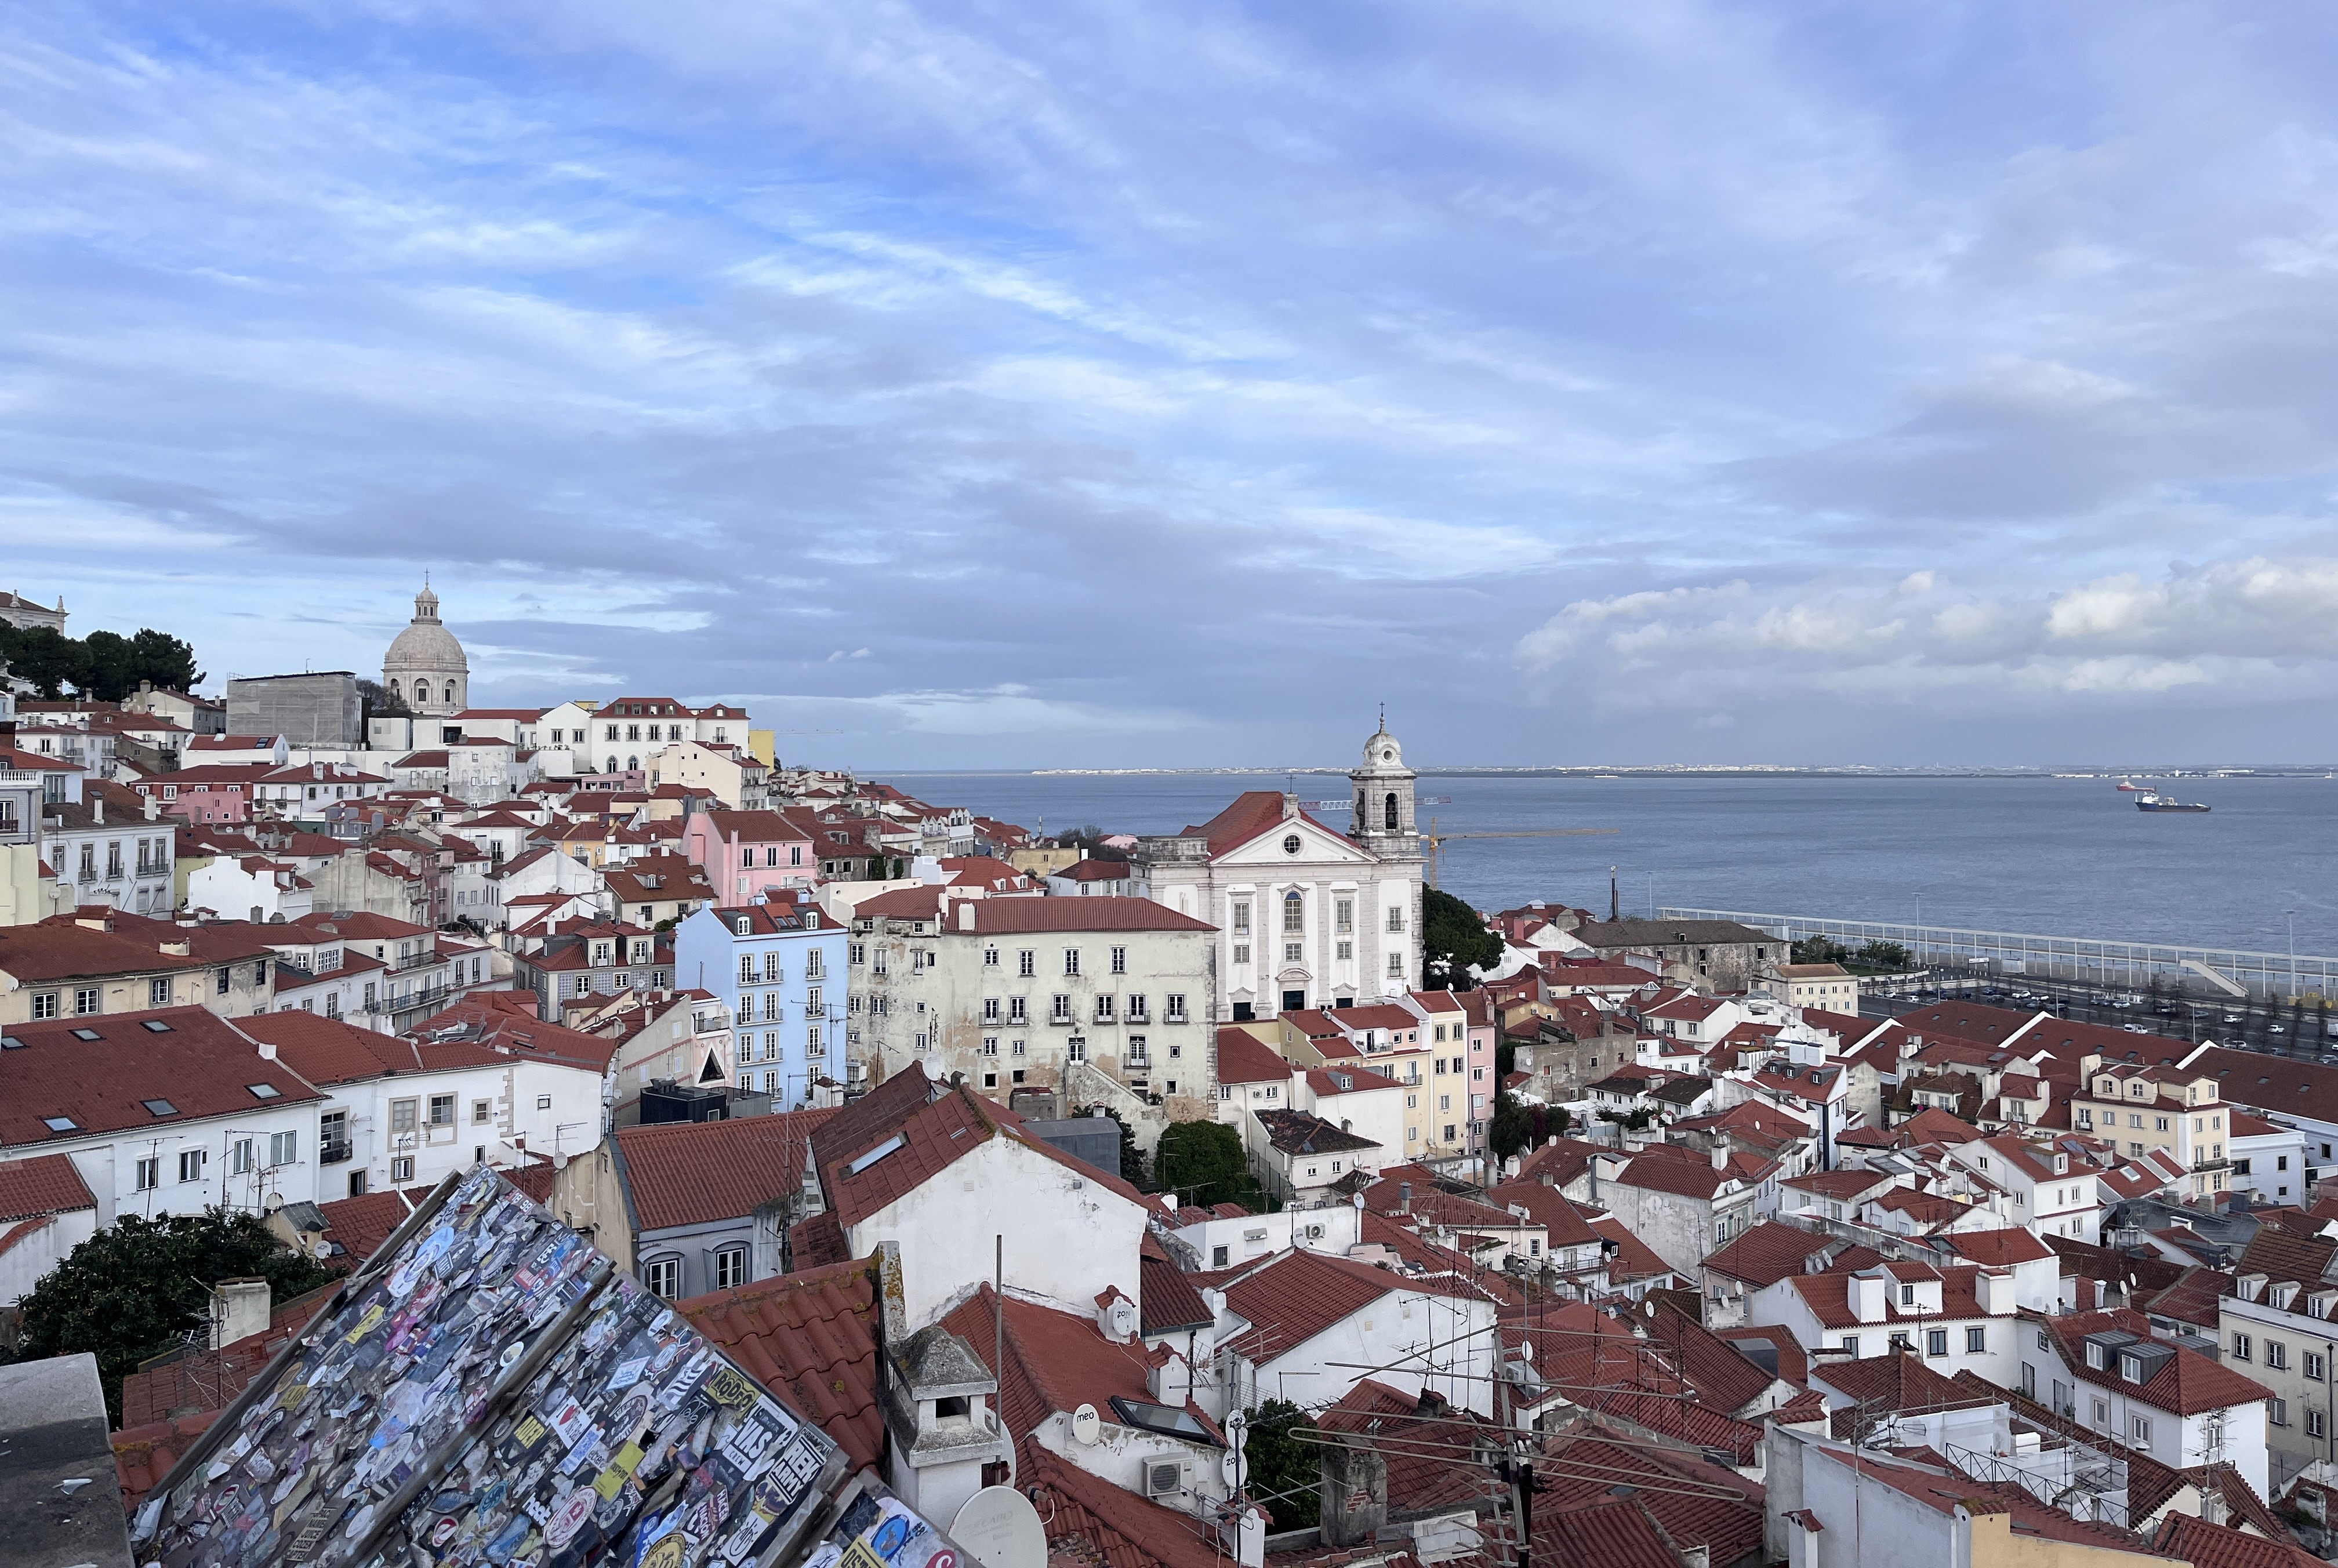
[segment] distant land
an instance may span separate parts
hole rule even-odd
[[[1920,766],[1739,764],[1585,764],[1566,766],[1429,766],[1417,769],[1421,778],[1571,778],[1601,779],[1684,777],[1979,778],[2097,779],[2298,778],[2338,778],[2338,764],[2218,765],[2143,764],[2131,767],[1995,767],[1940,764]],[[894,776],[997,774],[1046,777],[1345,776],[1346,766],[1305,765],[1282,767],[1157,768],[1060,768],[1032,769],[888,769]]]

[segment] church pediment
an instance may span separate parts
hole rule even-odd
[[[1276,865],[1309,866],[1329,863],[1361,865],[1371,864],[1373,858],[1350,840],[1302,818],[1287,819],[1216,858],[1219,866],[1266,867]],[[1288,846],[1293,838],[1298,842],[1295,851]]]

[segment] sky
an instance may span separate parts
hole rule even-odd
[[[2305,7],[1793,3],[1162,5],[368,0],[87,6],[21,0],[0,22],[0,587],[68,604],[71,632],[155,625],[192,640],[210,677],[378,665],[427,571],[486,705],[648,694],[746,702],[790,761],[865,768],[1304,766],[1350,760],[1383,702],[1413,764],[2324,761],[2338,681],[2338,15]]]

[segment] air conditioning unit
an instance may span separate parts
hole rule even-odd
[[[1308,1225],[1306,1229],[1306,1236],[1311,1240],[1321,1240],[1324,1238],[1325,1232],[1325,1227],[1320,1223]]]
[[[1145,1463],[1145,1495],[1149,1498],[1171,1497],[1190,1490],[1192,1466],[1188,1461],[1155,1460]]]

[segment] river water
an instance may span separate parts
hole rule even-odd
[[[2294,911],[2295,952],[2338,956],[2338,780],[2298,778],[2183,779],[2171,792],[2214,807],[2206,815],[2143,814],[2108,781],[2021,777],[1437,777],[1420,779],[1421,796],[1451,796],[1450,805],[1422,805],[1419,817],[1448,832],[1557,828],[1616,828],[1611,836],[1454,839],[1446,848],[1442,886],[1482,908],[1509,907],[1540,897],[1606,911],[1613,864],[1627,915],[1667,906],[1924,923],[1981,929],[2287,951]],[[1094,823],[1110,831],[1164,834],[1206,819],[1244,789],[1282,789],[1285,774],[889,774],[887,779],[922,799],[1052,831]],[[1348,785],[1340,774],[1299,774],[1295,787],[1302,799],[1342,799]],[[1323,821],[1345,830],[1346,812],[1321,812]]]

